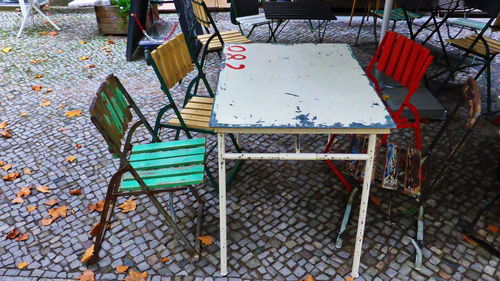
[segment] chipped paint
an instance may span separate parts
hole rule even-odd
[[[393,121],[358,62],[353,56],[351,48],[346,44],[269,44],[253,43],[245,45],[246,51],[238,53],[246,56],[246,60],[224,60],[222,64],[229,63],[236,65],[244,64],[246,68],[238,70],[224,67],[220,74],[210,126],[218,128],[366,128],[388,129],[396,127]],[[225,54],[230,53],[227,48],[235,44],[227,44],[224,49]]]

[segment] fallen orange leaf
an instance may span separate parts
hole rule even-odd
[[[56,31],[52,31],[47,34],[50,36],[54,36],[58,35],[58,32]]]
[[[76,149],[77,147],[77,149],[82,147],[82,145],[81,144],[77,144],[75,147]]]
[[[93,245],[87,249],[81,259],[82,264],[83,263],[86,263],[90,261],[93,256],[94,252],[94,245]]]
[[[26,175],[30,175],[31,174],[31,170],[28,168],[27,168],[23,170],[24,174]]]
[[[122,274],[128,270],[129,266],[123,265],[118,265],[120,266],[116,266],[116,268],[115,268],[118,273]]]
[[[102,212],[104,207],[104,200],[100,201],[99,201],[94,204],[89,204],[88,206],[88,210],[91,212],[95,210],[99,212]]]
[[[125,281],[147,281],[148,273],[146,272],[142,272],[142,273],[134,271],[135,270],[131,270],[130,269],[129,274],[124,280]]]
[[[22,269],[29,265],[29,263],[25,262],[21,262],[17,265],[18,269]]]
[[[8,181],[12,181],[19,177],[20,175],[20,173],[18,172],[14,172],[10,173],[3,177],[3,180]]]
[[[70,191],[70,195],[78,195],[82,194],[82,191],[79,189],[75,189]]]
[[[42,78],[45,76],[42,74],[38,74],[33,77],[36,79]]]
[[[47,226],[51,224],[54,220],[53,218],[47,217],[48,218],[43,218],[42,220],[42,224],[43,226]]]
[[[70,118],[72,117],[79,116],[83,113],[79,110],[71,110],[73,111],[68,111],[63,115],[65,115]]]
[[[35,86],[31,86],[32,90],[36,91],[40,91],[42,88],[42,86],[40,85],[33,85]]]
[[[36,208],[37,210],[37,206],[28,206],[27,209],[28,212],[31,212],[35,210]]]
[[[7,234],[6,239],[13,239],[17,237],[20,233],[15,227],[13,230],[12,228],[12,231]]]
[[[62,50],[55,50],[57,51],[55,52],[60,54],[65,52]]]
[[[51,105],[51,102],[49,100],[45,99],[43,100],[42,101],[41,106],[46,107]]]
[[[112,40],[108,40],[107,43],[108,44],[114,44],[116,43]]]
[[[61,217],[65,217],[67,216],[67,212],[68,208],[67,206],[62,206],[58,208],[53,208],[49,210],[49,214],[54,220],[61,216]]]
[[[479,244],[468,236],[469,235],[464,234],[462,235],[464,240],[469,244],[473,246],[477,246]]]
[[[87,42],[82,40],[78,42],[80,43],[78,44],[82,44],[81,45],[88,43]]]
[[[38,186],[36,189],[40,192],[44,193],[48,193],[50,192],[48,186],[42,185],[43,186]]]
[[[7,138],[11,138],[12,136],[10,129],[6,129],[2,131],[1,130],[0,134],[2,137]]]
[[[53,206],[57,204],[58,204],[58,203],[57,199],[52,198],[52,199],[47,200],[44,204],[49,206]]]
[[[7,125],[7,122],[5,121],[4,121],[0,123],[0,129],[4,129]]]
[[[7,165],[3,165],[1,168],[6,171],[12,168],[12,165],[10,164],[5,164]]]
[[[136,202],[132,199],[128,199],[130,200],[126,200],[125,202],[118,206],[118,207],[123,210],[120,212],[125,213],[132,211],[136,209]]]
[[[308,275],[306,279],[304,280],[307,281],[315,281],[312,275]]]
[[[168,257],[164,257],[160,260],[163,262],[164,262],[164,263],[169,261],[171,259]]]
[[[73,155],[68,157],[64,160],[67,162],[71,162],[69,163],[75,162],[73,161],[77,159],[77,157]]]
[[[86,68],[91,69],[91,68],[95,68],[97,66],[94,64],[90,64],[86,66]]]
[[[26,233],[22,234],[15,240],[18,241],[24,241],[29,239],[29,235]]]
[[[89,233],[89,236],[93,237],[97,235],[99,230],[100,224],[101,223],[95,223],[93,227]]]
[[[85,270],[82,275],[76,278],[77,280],[84,281],[95,281],[95,273],[90,270]]]
[[[202,245],[209,246],[212,244],[213,244],[213,238],[210,236],[202,236],[198,237],[198,241],[199,240],[204,244]]]
[[[31,193],[31,187],[27,186],[24,187],[23,186],[19,192],[18,190],[17,197],[21,197],[30,195]]]
[[[79,58],[79,60],[84,61],[84,60],[88,60],[89,58],[89,56],[83,56]]]
[[[498,233],[500,231],[500,227],[496,226],[490,224],[489,226],[488,224],[488,230],[493,233]]]
[[[11,203],[15,204],[19,204],[25,201],[20,197],[18,197],[14,198],[11,202]]]
[[[345,281],[354,281],[354,278],[350,277],[345,277]]]

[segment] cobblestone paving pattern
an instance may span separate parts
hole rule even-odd
[[[264,162],[246,161],[228,190],[229,261],[230,275],[223,279],[218,272],[218,198],[208,183],[197,187],[207,202],[203,234],[215,237],[215,243],[203,249],[201,260],[195,264],[189,263],[189,257],[162,222],[157,212],[147,200],[139,197],[137,210],[128,214],[116,213],[98,263],[87,267],[78,259],[92,243],[87,233],[99,218],[97,212],[89,213],[87,205],[103,199],[107,182],[119,163],[109,155],[103,140],[89,120],[88,107],[97,87],[110,72],[117,75],[150,120],[165,101],[154,73],[142,60],[126,62],[124,56],[126,41],[124,37],[105,37],[98,34],[94,12],[90,10],[51,9],[48,13],[62,29],[56,37],[38,33],[52,31],[38,19],[30,24],[21,40],[14,39],[22,18],[17,12],[0,12],[0,48],[13,47],[10,53],[0,52],[0,121],[7,121],[14,137],[8,139],[0,138],[0,159],[13,165],[12,171],[32,170],[32,175],[23,175],[12,182],[0,181],[0,281],[75,279],[86,268],[97,272],[97,280],[121,280],[126,276],[115,273],[114,266],[127,265],[136,270],[147,271],[153,280],[300,280],[311,274],[318,280],[341,280],[350,272],[355,231],[350,227],[343,249],[335,249],[334,243],[347,197],[345,190],[323,162],[274,161]],[[464,241],[459,228],[460,220],[469,219],[499,190],[495,167],[500,147],[495,127],[484,118],[429,203],[425,218],[424,268],[420,271],[414,269],[414,250],[406,236],[415,236],[415,217],[403,217],[398,221],[400,228],[387,221],[372,207],[368,213],[360,280],[500,280],[499,259]],[[243,149],[251,151],[292,151],[294,138],[290,136],[243,135]],[[348,28],[345,19],[331,24],[324,41],[353,43],[359,22]],[[180,192],[175,201],[178,218],[193,234],[195,211],[192,198]],[[291,22],[280,35],[279,42],[309,42],[314,39],[303,22]],[[49,208],[42,203],[51,198],[56,198],[71,209],[70,215],[47,226],[40,224]],[[500,225],[497,208],[479,222],[475,231],[490,243],[500,244],[500,234],[489,231],[487,225]],[[406,196],[382,190],[375,184],[371,192],[387,206],[390,198],[395,209],[405,209],[413,203]],[[52,193],[32,192],[21,205],[10,203],[18,190],[25,185],[47,185]],[[310,135],[301,140],[305,151],[321,151],[327,137]],[[372,44],[353,48],[361,64],[366,66],[376,47]],[[208,61],[207,73],[212,85],[216,84],[219,59],[213,54]],[[456,86],[436,95],[449,109],[457,98]],[[439,127],[438,121],[423,124],[424,144],[428,143]],[[29,240],[20,242],[3,238],[14,227],[30,236]],[[215,17],[222,30],[233,29],[227,13],[218,13]],[[499,65],[497,60],[493,63],[494,93],[499,93]],[[267,31],[261,28],[251,38],[258,42],[266,41]],[[362,32],[362,42],[371,39],[371,21]],[[180,101],[187,79],[173,90]],[[409,132],[398,131],[390,138],[408,140]],[[82,110],[82,116],[67,118],[64,113],[70,110]],[[463,126],[457,122],[450,131],[453,140]],[[208,159],[212,171],[218,169],[214,152]],[[445,144],[438,151],[436,158],[443,157],[448,150]],[[334,148],[340,151],[348,146],[344,138]],[[71,189],[82,189],[84,194],[77,196],[68,195]],[[137,142],[147,142],[146,134],[140,132]],[[162,139],[172,139],[172,132],[162,132]],[[30,264],[20,271],[16,265],[22,261]],[[70,155],[78,157],[72,164],[64,161]],[[398,23],[396,30],[406,34],[405,26]],[[39,208],[30,213],[25,208],[33,205]],[[42,85],[41,91],[32,91],[33,85]],[[162,15],[168,21],[176,21],[171,15]],[[466,75],[460,75],[455,83],[463,82]],[[209,137],[209,145],[215,145],[215,137]],[[162,264],[161,257],[170,257],[170,261]],[[50,100],[50,106],[41,106],[44,100]],[[443,69],[435,63],[431,71]],[[465,112],[460,112],[461,119],[465,121]],[[41,59],[36,65],[28,61]],[[483,90],[485,82],[482,78],[480,84]],[[78,60],[87,55],[89,60]],[[94,63],[96,68],[85,68]]]

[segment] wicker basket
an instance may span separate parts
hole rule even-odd
[[[120,16],[118,12],[119,8],[116,6],[94,6],[98,27],[99,32],[105,35],[126,35],[128,28],[128,18],[124,18]]]

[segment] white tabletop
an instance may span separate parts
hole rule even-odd
[[[250,44],[226,44],[224,48],[225,59],[222,64],[223,68],[220,74],[210,125],[217,131],[226,131],[230,128],[279,129],[369,129],[386,132],[390,129],[396,127],[388,112],[347,44],[315,44],[311,43],[293,44],[273,44],[254,43]],[[245,50],[234,46],[243,46]]]

